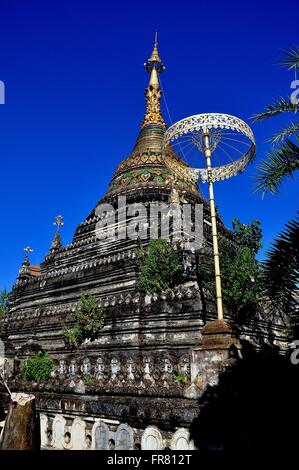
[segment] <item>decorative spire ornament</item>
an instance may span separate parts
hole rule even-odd
[[[34,251],[30,246],[26,246],[24,249],[24,251],[26,254],[25,259],[24,257],[20,270],[19,268],[19,272],[18,279],[21,280],[27,279],[31,277],[30,266],[29,255]]]
[[[64,217],[60,215],[59,215],[55,217],[55,221],[54,221],[53,225],[57,227],[57,231],[61,230],[60,229],[64,224]]]
[[[158,48],[157,33],[156,31],[155,38],[154,47],[150,57],[144,65],[147,73],[150,73],[150,78],[148,87],[145,91],[146,101],[146,112],[142,123],[141,128],[151,125],[157,125],[166,128],[166,124],[161,113],[160,107],[161,91],[159,84],[159,74],[165,70],[165,67],[159,55]]]
[[[60,229],[64,224],[64,217],[60,215],[58,215],[57,217],[56,215],[53,225],[56,226],[56,232],[54,236],[53,240],[51,244],[50,250],[50,254],[53,254],[57,252],[62,246],[62,242],[60,233]]]

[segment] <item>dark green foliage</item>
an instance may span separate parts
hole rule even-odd
[[[268,300],[269,315],[279,314],[285,323],[289,323],[295,321],[296,307],[294,296],[299,280],[299,216],[287,223],[283,231],[277,236],[266,254],[266,258],[263,264],[263,277],[264,293]]]
[[[182,384],[185,384],[189,382],[189,378],[188,377],[185,373],[181,372],[179,372],[178,374],[177,372],[176,379],[177,381]]]
[[[50,378],[53,367],[53,362],[48,355],[48,353],[44,351],[40,351],[34,357],[27,360],[25,364],[23,372],[24,372],[24,377],[28,380],[32,380],[36,382],[45,381]]]
[[[138,250],[138,255],[140,260],[138,280],[139,288],[144,292],[152,293],[156,292],[160,292],[165,290],[173,285],[176,279],[180,266],[178,254],[170,244],[165,239],[158,239],[150,240],[146,252],[142,249]]]
[[[255,220],[248,224],[242,224],[238,218],[234,218],[232,222],[234,237],[240,246],[248,247],[252,253],[257,254],[259,250],[262,246],[261,242],[262,236],[262,232],[261,225],[259,220]]]
[[[40,314],[43,314],[47,309],[46,305],[42,304],[37,307]]]
[[[67,344],[72,347],[77,347],[84,342],[85,339],[94,340],[97,336],[98,332],[104,327],[105,317],[104,308],[98,304],[97,300],[95,297],[82,293],[75,313],[76,321],[73,327],[67,327],[63,324],[62,332]]]
[[[233,312],[237,321],[241,321],[249,316],[255,308],[261,292],[259,264],[255,257],[257,251],[261,246],[262,233],[259,221],[254,221],[248,225],[242,224],[238,219],[234,219],[233,224],[233,232],[239,245],[238,247],[230,243],[227,239],[221,238],[219,242],[222,289],[223,301]],[[202,286],[208,290],[215,299],[216,294],[213,256],[211,252],[207,263],[200,272],[202,280]]]
[[[85,385],[94,385],[96,381],[94,377],[90,374],[85,374],[83,377],[83,381]]]
[[[293,134],[296,135],[297,139],[298,139],[299,126],[299,122],[294,124],[292,123],[284,128],[283,130],[273,135],[269,140],[274,143],[280,142],[284,141],[287,137]]]
[[[271,193],[275,193],[279,191],[280,187],[284,181],[295,173],[295,171],[299,170],[299,148],[297,144],[299,141],[299,133],[294,136],[296,140],[296,144],[289,139],[286,139],[285,142],[280,144],[278,148],[273,148],[271,153],[267,153],[267,159],[260,164],[259,169],[259,173],[257,176],[257,190],[267,191]],[[277,134],[275,138],[280,137]]]
[[[271,104],[267,105],[265,111],[262,112],[254,116],[253,117],[255,122],[262,121],[262,120],[274,117],[286,112],[298,112],[299,110],[299,104],[295,104],[291,102],[290,98],[281,98],[277,100],[276,100]]]
[[[278,314],[290,327],[290,317],[293,324],[299,323],[299,315],[296,311],[294,300],[295,291],[298,287],[298,273],[299,269],[298,252],[299,239],[298,230],[298,217],[290,221],[274,241],[271,247],[266,254],[266,258],[263,264],[263,271],[262,280],[264,293],[268,302],[269,314],[273,317]],[[259,168],[259,173],[257,177],[257,189],[266,192],[275,193],[279,192],[282,183],[288,178],[294,176],[299,169],[299,120],[288,124],[279,132],[271,138],[273,145],[272,152],[267,154],[267,158],[262,163]],[[299,105],[298,100],[291,98],[280,98],[267,107],[265,111],[254,117],[257,122],[282,114],[292,112],[295,119],[298,115]],[[284,52],[284,56],[280,62],[281,65],[290,69],[299,69],[299,47]]]
[[[267,153],[267,158],[263,161],[259,167],[259,172],[257,176],[257,190],[264,192],[276,193],[280,190],[280,186],[284,182],[286,178],[294,174],[299,168],[299,121],[289,123],[279,132],[271,138],[272,143],[276,144],[270,153]],[[264,111],[254,116],[254,121],[262,121],[282,114],[291,112],[296,116],[299,111],[299,103],[291,97],[289,98],[280,98],[268,105]],[[299,68],[299,48],[295,48],[288,51],[283,51],[284,57],[280,60],[280,64],[288,68]]]
[[[279,64],[283,66],[288,68],[288,70],[299,68],[299,47],[294,47],[294,48],[287,51],[282,51],[284,55],[284,56],[279,62]]]
[[[79,323],[76,322],[73,327],[67,327],[66,325],[62,325],[62,334],[65,340],[66,344],[70,347],[77,347],[81,344],[83,343],[84,339],[83,335],[83,331]]]
[[[5,289],[4,290],[0,292],[0,319],[5,316],[8,312],[9,308],[8,295]]]
[[[232,310],[235,315],[236,319],[241,319],[245,315],[251,312],[258,300],[261,288],[260,285],[260,271],[258,263],[253,252],[247,246],[241,246],[237,249],[223,238],[220,243],[220,255],[222,288],[223,302]],[[216,296],[214,270],[213,257],[211,256],[205,272],[203,276],[203,280],[202,284],[214,297]]]

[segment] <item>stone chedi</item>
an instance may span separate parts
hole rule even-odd
[[[36,398],[37,411],[41,414],[41,446],[65,449],[165,449],[191,449],[193,445],[189,438],[189,427],[199,412],[197,400],[201,390],[200,372],[204,369],[204,376],[209,378],[208,364],[200,348],[204,323],[215,318],[215,303],[212,298],[203,297],[196,280],[195,267],[198,257],[193,253],[185,252],[189,268],[182,284],[161,294],[144,295],[139,292],[137,284],[138,263],[136,257],[136,248],[148,242],[134,238],[112,236],[102,240],[97,235],[97,228],[100,217],[98,208],[105,203],[117,208],[119,197],[126,197],[126,204],[143,203],[146,207],[153,202],[203,203],[204,239],[210,244],[210,220],[208,206],[195,183],[185,178],[182,170],[188,165],[169,147],[162,153],[162,141],[166,126],[160,107],[161,91],[158,76],[164,69],[155,40],[153,52],[145,65],[150,78],[146,92],[146,111],[137,140],[132,152],[117,168],[106,193],[84,221],[78,226],[71,244],[64,247],[58,230],[55,235],[49,253],[39,268],[33,268],[26,256],[10,297],[10,313],[1,323],[1,336],[9,347],[9,361],[21,363],[40,349],[47,351],[54,362],[52,377],[44,383],[30,384]],[[82,292],[94,296],[105,309],[105,325],[92,342],[88,340],[75,349],[68,348],[62,333],[62,324],[71,325],[75,322],[74,312]],[[242,334],[254,342],[262,329],[261,321],[246,326]],[[220,235],[232,239],[231,234],[218,219]],[[15,387],[26,389],[26,384],[16,372]]]

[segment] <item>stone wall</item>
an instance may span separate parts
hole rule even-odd
[[[45,449],[52,448],[64,450],[163,450],[167,449],[176,450],[190,450],[194,449],[194,445],[190,438],[188,429],[181,427],[177,429],[173,432],[163,431],[156,426],[148,426],[144,429],[132,427],[125,423],[121,423],[117,420],[105,419],[97,419],[90,417],[76,417],[65,414],[56,414],[56,415],[40,413],[41,433],[41,446]]]

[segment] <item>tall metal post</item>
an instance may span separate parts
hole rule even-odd
[[[221,277],[220,270],[219,253],[218,242],[217,227],[214,194],[212,176],[211,156],[212,154],[210,144],[210,138],[208,130],[206,130],[203,135],[204,149],[204,153],[206,161],[207,173],[208,177],[209,195],[210,206],[211,216],[212,234],[213,246],[214,262],[215,276],[216,289],[217,309],[217,314],[218,320],[223,320],[223,307],[222,300]]]

